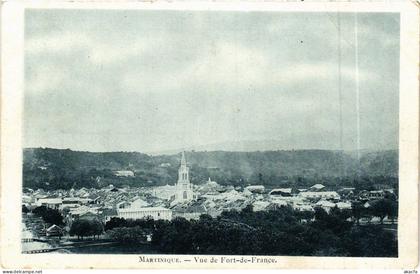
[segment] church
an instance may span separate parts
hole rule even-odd
[[[190,180],[190,176],[189,169],[185,156],[185,152],[182,152],[180,165],[178,173],[178,180],[175,186],[175,194],[171,203],[171,209],[173,213],[173,217],[182,217],[188,219],[197,219],[203,214],[207,214],[207,210],[204,205],[201,204],[198,198],[193,189],[193,185]]]
[[[178,172],[178,180],[176,186],[174,203],[184,203],[189,202],[197,198],[194,194],[193,187],[193,186],[190,180],[189,168],[186,160],[185,153],[183,150],[181,157],[181,161],[180,166]]]

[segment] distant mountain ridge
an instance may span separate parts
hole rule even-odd
[[[398,177],[398,150],[361,152],[360,165],[354,153],[326,150],[279,150],[273,151],[235,152],[229,151],[187,151],[186,156],[191,169],[191,174],[196,183],[202,183],[210,177],[221,183],[228,184],[250,184],[255,183],[271,185],[277,185],[291,178],[309,178],[314,180],[318,178],[351,178],[357,176],[367,176]],[[150,184],[155,185],[172,184],[176,183],[180,154],[151,156],[143,153],[135,152],[84,152],[65,149],[35,148],[28,148],[23,151],[23,164],[24,186],[30,187],[47,185],[53,188],[76,186],[86,186],[97,187],[111,182],[120,183],[120,178],[115,178],[112,171],[126,169],[135,171],[135,178],[127,179],[124,183],[131,185],[139,185]]]
[[[292,140],[285,140],[267,139],[265,140],[249,140],[229,141],[206,144],[204,145],[190,146],[183,148],[167,149],[150,151],[144,152],[150,155],[168,155],[180,153],[184,150],[189,151],[194,151],[201,152],[206,151],[210,152],[214,151],[237,152],[246,152],[269,151],[285,151],[292,150],[290,147],[296,147],[297,144],[293,144]],[[327,150],[332,151],[335,149],[315,148],[304,148],[300,147],[293,150],[307,150],[307,151],[316,150]],[[360,149],[362,153],[379,151],[374,149]],[[345,151],[348,153],[353,153],[356,155],[357,150],[351,151],[353,150]]]
[[[186,148],[170,149],[165,150],[153,151],[148,152],[149,154],[154,155],[167,155],[180,153],[182,150],[193,151],[216,151],[239,152],[267,151],[278,150],[283,150],[284,147],[279,140],[244,140],[240,141],[228,141],[195,146],[190,146]]]

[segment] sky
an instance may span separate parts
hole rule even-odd
[[[391,13],[335,13],[246,12],[220,11],[61,10],[27,10],[25,16],[24,147],[48,147],[90,151],[129,151],[152,152],[214,144],[250,141],[273,143],[276,149],[370,149],[381,150],[398,148],[399,40],[399,15]]]

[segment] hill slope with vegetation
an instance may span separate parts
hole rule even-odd
[[[282,151],[261,151],[249,152],[205,151],[197,152],[191,151],[186,153],[187,159],[191,168],[191,177],[194,184],[200,184],[206,181],[209,177],[221,184],[243,186],[251,184],[261,184],[270,188],[293,185],[298,186],[305,186],[315,183],[322,183],[326,185],[385,184],[393,184],[397,182],[398,172],[398,152],[394,150],[385,151],[365,152],[361,154],[360,162],[352,153],[324,150],[294,150]],[[174,184],[177,179],[177,172],[180,158],[180,154],[152,156],[136,152],[85,152],[66,149],[36,148],[29,148],[23,150],[23,186],[31,188],[58,189],[63,189],[87,187],[101,187],[111,184],[118,186],[145,186]],[[117,170],[132,170],[136,176],[125,178],[117,177],[113,172]]]

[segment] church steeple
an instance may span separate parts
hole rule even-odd
[[[183,151],[181,155],[180,168],[179,166],[178,174],[178,178],[176,194],[176,200],[180,202],[188,201],[192,200],[194,196],[193,192],[193,188],[191,183],[190,180],[189,172],[189,168],[187,165],[186,157],[185,156],[185,152]]]
[[[181,166],[186,166],[186,164],[185,151],[182,151],[181,162]]]
[[[178,173],[179,173],[178,179],[178,183],[179,183],[189,184],[189,168],[187,165],[185,154],[185,152],[183,151],[181,156],[181,160],[179,169]]]

